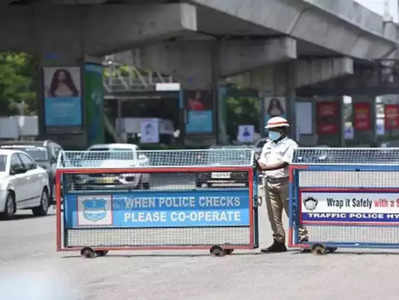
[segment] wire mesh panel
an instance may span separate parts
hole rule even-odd
[[[115,151],[63,152],[58,161],[59,184],[63,185],[64,212],[62,216],[62,249],[85,247],[119,247],[124,248],[177,246],[181,247],[223,245],[242,247],[255,247],[255,222],[253,201],[256,194],[256,181],[252,170],[253,151],[249,149],[239,150],[219,150],[169,151],[138,151],[134,153],[127,151]]]
[[[152,168],[157,167],[188,167],[227,166],[253,166],[253,149],[220,149],[198,150],[142,151],[144,150],[132,151],[63,151],[59,157],[58,162],[58,169],[91,168],[117,168],[140,167]]]
[[[392,165],[394,164],[399,165],[399,148],[300,148],[295,151],[293,162],[293,164],[304,164],[308,165],[313,164],[327,165],[328,164],[354,164],[375,165],[373,164]]]
[[[399,149],[365,149],[299,148],[294,155],[294,162],[291,166],[291,183],[290,187],[291,205],[290,225],[293,230],[293,241],[291,245],[309,244],[317,244],[321,243],[343,247],[399,247]],[[307,229],[308,235],[306,242],[299,242],[299,230],[303,227]]]

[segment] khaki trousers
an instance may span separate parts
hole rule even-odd
[[[289,191],[288,180],[274,183],[276,182],[271,183],[264,179],[265,195],[269,219],[273,233],[273,238],[279,242],[285,243],[285,233],[282,221],[282,212],[284,208],[284,211],[288,217],[289,211]],[[303,228],[299,228],[299,234],[301,240],[307,237],[307,231]]]

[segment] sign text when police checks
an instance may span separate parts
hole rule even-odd
[[[187,221],[196,222],[237,222],[241,221],[241,212],[233,209],[240,207],[240,198],[232,196],[201,196],[197,198],[193,196],[184,196],[180,197],[176,197],[138,197],[121,199],[113,204],[114,210],[123,205],[127,211],[123,214],[125,222],[183,222]],[[140,211],[140,209],[149,209],[152,211]],[[166,210],[173,209],[173,211],[168,214]],[[183,209],[189,209],[188,212]]]

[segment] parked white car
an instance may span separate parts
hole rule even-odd
[[[81,167],[107,168],[137,168],[144,167],[149,165],[149,159],[143,154],[138,155],[138,146],[134,144],[122,143],[114,143],[110,144],[96,144],[88,148],[88,152],[81,158],[82,160]],[[108,174],[104,174],[76,175],[74,181],[76,187],[93,189],[100,188],[117,188],[150,189],[150,177],[149,173],[136,173]]]
[[[27,153],[21,151],[0,149],[0,216],[4,218],[12,218],[17,209],[32,209],[33,214],[37,216],[42,216],[47,215],[49,204],[49,179],[47,171],[39,166]]]

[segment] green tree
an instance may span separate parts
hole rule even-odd
[[[259,132],[259,119],[261,107],[260,102],[258,98],[244,97],[231,97],[226,100],[227,126],[227,132],[231,140],[235,139],[237,135],[239,125],[255,125],[255,131]]]
[[[25,114],[36,114],[38,109],[37,100],[36,85],[38,81],[37,66],[34,57],[26,53],[6,52],[0,52],[0,115],[10,115],[18,113],[18,104],[25,102]]]

